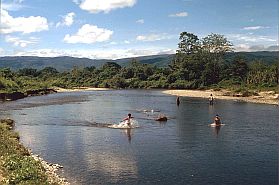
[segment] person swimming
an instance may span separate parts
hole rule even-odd
[[[158,118],[154,119],[157,121],[167,121],[168,119],[164,114],[160,114],[159,113]]]
[[[218,114],[216,114],[216,116],[214,118],[214,122],[216,126],[220,126],[221,124],[221,120]]]

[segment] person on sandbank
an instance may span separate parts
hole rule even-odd
[[[127,121],[127,124],[130,128],[131,126],[131,119],[135,117],[132,117],[130,113],[129,113],[127,117],[123,119],[123,121]]]
[[[221,126],[221,120],[218,114],[214,117],[214,124],[217,126]]]

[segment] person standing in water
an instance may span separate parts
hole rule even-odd
[[[181,97],[177,96],[176,101],[177,106],[181,105],[180,104],[180,98]]]
[[[212,105],[213,105],[213,103],[214,99],[212,94],[210,94],[209,99],[209,104]]]
[[[128,117],[124,118],[123,121],[127,121],[127,124],[130,128],[131,126],[131,119],[133,118],[129,112]]]

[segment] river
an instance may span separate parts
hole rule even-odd
[[[72,184],[90,185],[95,184],[101,185],[114,184],[141,184],[145,185],[152,184],[187,184],[202,185],[206,184],[223,185],[229,184],[248,185],[278,185],[278,123],[279,117],[278,106],[221,100],[217,100],[216,104],[211,107],[205,99],[182,97],[180,106],[176,106],[176,97],[164,94],[160,91],[152,90],[111,90],[107,91],[95,91],[60,93],[45,96],[31,97],[11,102],[0,103],[0,114],[2,118],[10,117],[16,121],[16,130],[20,132],[21,141],[24,145],[32,149],[33,153],[39,154],[47,161],[60,164],[64,166],[62,174]],[[129,113],[139,122],[140,128],[132,129],[115,129],[107,128],[106,124],[117,123]],[[215,114],[219,114],[224,124],[220,129],[213,128],[209,126]],[[164,114],[170,119],[166,122],[159,122],[153,121],[159,114]]]

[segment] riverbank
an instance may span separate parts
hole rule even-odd
[[[215,99],[216,100],[221,99],[226,100],[230,100],[247,102],[258,103],[269,104],[278,105],[278,102],[279,94],[277,94],[273,91],[269,91],[261,92],[256,95],[245,97],[240,97],[243,95],[239,94],[236,94],[226,90],[215,91],[211,90],[203,90],[205,91],[197,90],[164,90],[163,93],[178,96],[192,97],[203,98],[209,98],[210,94],[212,94]]]
[[[14,121],[10,119],[0,120],[0,157],[0,184],[39,184],[60,185],[64,185],[68,184],[65,179],[58,176],[56,172],[61,166],[54,164],[47,163],[43,159],[36,155],[34,155],[26,148],[20,143],[19,138],[19,134],[13,130],[14,126]]]
[[[52,89],[48,88],[50,89],[42,89],[28,90],[24,92],[15,92],[7,93],[9,92],[4,93],[0,93],[0,101],[12,101],[20,99],[31,96],[38,96],[50,94],[58,92],[56,90]]]

